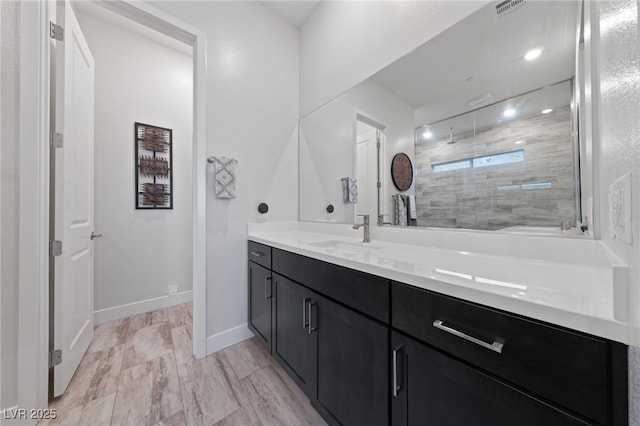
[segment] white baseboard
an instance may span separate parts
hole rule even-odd
[[[225,348],[233,345],[249,338],[253,337],[253,334],[248,327],[246,323],[241,325],[208,337],[206,344],[206,353],[209,355]]]
[[[96,325],[142,313],[148,312],[192,301],[193,297],[191,290],[171,296],[164,296],[104,309],[94,311],[94,322]]]

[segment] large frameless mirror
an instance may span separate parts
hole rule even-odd
[[[578,106],[581,89],[579,61],[581,2],[569,1],[523,1],[505,9],[503,1],[489,4],[425,44],[300,120],[300,220],[354,223],[357,214],[370,214],[372,223],[404,226],[457,228],[550,235],[578,235],[584,196],[580,180],[580,152],[585,150],[578,131]],[[392,171],[392,161],[404,153],[411,163],[404,162]],[[413,173],[412,179],[407,179],[407,169]]]

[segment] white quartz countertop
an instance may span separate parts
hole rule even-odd
[[[250,240],[284,250],[466,300],[624,343],[628,343],[628,327],[626,321],[627,267],[598,242],[590,240],[581,241],[536,237],[508,236],[494,236],[489,233],[459,232],[450,235],[448,244],[439,244],[438,234],[413,229],[413,238],[402,238],[404,230],[372,227],[372,243],[362,243],[362,230],[353,230],[347,225],[285,222],[276,224],[250,224],[248,235]]]

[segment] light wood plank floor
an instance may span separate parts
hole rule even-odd
[[[193,425],[246,426],[293,425],[327,425],[310,405],[308,399],[254,338],[250,339],[197,361],[192,358],[192,304],[188,303],[99,325],[95,329],[95,337],[64,395],[51,403],[50,408],[56,408],[58,416],[55,420],[41,422],[40,425]]]

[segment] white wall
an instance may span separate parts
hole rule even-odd
[[[19,217],[18,146],[19,72],[20,54],[19,50],[20,36],[20,8],[18,2],[0,2],[0,76],[0,141],[0,168],[1,172],[0,185],[1,212],[0,219],[0,248],[1,256],[0,271],[0,411],[18,404],[18,309],[18,223]]]
[[[264,201],[271,206],[266,220],[297,220],[298,165],[297,130],[298,108],[298,31],[258,2],[162,2],[150,4],[203,31],[207,38],[207,155],[225,155],[237,158],[237,198],[230,200],[214,199],[211,171],[209,167],[207,186],[207,316],[208,353],[247,336],[247,223],[256,221],[258,203]]]
[[[341,178],[355,175],[355,156],[356,112],[376,122],[385,125],[385,157],[382,171],[388,171],[393,157],[397,152],[406,152],[413,161],[414,152],[413,109],[410,105],[377,83],[372,79],[368,79],[300,120],[300,220],[310,221],[319,220],[334,220],[340,223],[354,223],[354,204],[344,203],[342,196]],[[385,189],[384,208],[385,213],[391,213],[391,195],[397,192],[391,181],[390,173],[383,172],[383,185]],[[333,214],[327,215],[325,209],[327,204],[334,204],[335,210]],[[376,222],[377,217],[371,217],[372,224]],[[413,193],[413,187],[408,191]],[[384,219],[390,221],[391,217]]]
[[[329,1],[320,3],[313,14],[302,26],[300,33],[300,111],[303,116],[369,77],[405,54],[419,46],[489,2],[485,1],[384,1],[378,2],[362,1]]]
[[[96,323],[183,302],[185,297],[167,297],[168,286],[176,285],[179,293],[192,291],[192,229],[193,217],[192,135],[193,61],[191,56],[117,25],[119,21],[111,22],[80,12],[78,19],[95,61],[95,232],[104,235],[95,241],[95,299]],[[173,210],[135,210],[134,121],[173,129]],[[114,19],[109,11],[101,11],[107,19]]]
[[[599,154],[597,165],[599,171],[600,211],[602,240],[630,266],[630,285],[629,300],[631,349],[629,353],[630,395],[630,424],[640,425],[640,219],[640,159],[640,70],[638,66],[640,62],[639,5],[637,1],[625,0],[598,3],[594,5],[599,14],[599,36],[593,37],[600,66],[599,137],[594,138]],[[632,208],[633,245],[610,238],[608,231],[608,195],[609,185],[627,172],[632,172]]]

